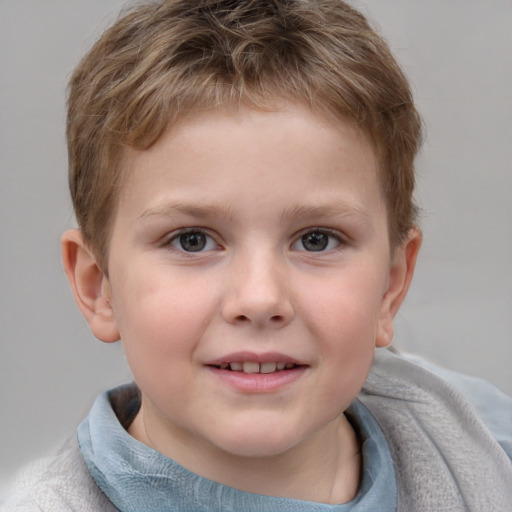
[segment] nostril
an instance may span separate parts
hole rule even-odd
[[[282,315],[274,315],[269,318],[270,322],[275,323],[279,323],[283,322],[284,318]],[[246,322],[251,321],[249,317],[245,315],[237,315],[235,319],[236,322]]]

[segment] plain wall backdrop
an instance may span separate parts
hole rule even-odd
[[[382,31],[411,80],[426,127],[426,141],[418,162],[418,201],[423,210],[424,243],[412,290],[397,319],[395,345],[425,356],[442,365],[486,378],[512,395],[512,270],[512,0],[368,0],[356,2]],[[105,345],[94,339],[74,303],[60,263],[60,234],[74,222],[66,182],[67,165],[64,134],[66,82],[73,67],[119,10],[122,0],[0,0],[0,479],[8,478],[24,463],[49,451],[74,431],[99,392],[131,378],[120,345]]]

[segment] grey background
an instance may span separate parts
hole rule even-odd
[[[512,394],[512,350],[510,322],[512,310],[512,200],[512,0],[369,0],[357,3],[383,31],[412,82],[427,128],[426,142],[418,164],[418,200],[424,211],[422,221],[425,240],[412,290],[398,318],[395,344],[457,370],[482,376]],[[50,450],[75,429],[97,393],[131,378],[119,344],[108,345],[95,341],[75,306],[60,264],[59,235],[74,222],[67,194],[64,131],[64,102],[66,81],[73,66],[118,11],[121,0],[0,0],[0,480],[7,478],[25,462]]]

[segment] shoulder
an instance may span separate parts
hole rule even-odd
[[[67,512],[79,510],[83,512],[113,512],[117,510],[95,484],[84,462],[76,439],[71,439],[54,455],[37,461],[28,466],[20,472],[9,486],[6,493],[0,501],[0,512],[32,512],[36,511],[53,512]]]
[[[404,356],[385,349],[378,349],[368,378],[359,398],[376,419],[388,442],[396,473],[399,503],[403,504],[401,510],[477,510],[510,511],[512,502],[510,444],[512,437],[511,409],[512,403],[508,397],[486,382],[446,371],[416,358]]]
[[[443,416],[439,424],[445,424],[448,418],[460,422],[477,422],[501,448],[512,462],[512,398],[485,380],[448,370],[413,354],[399,353],[392,349],[377,349],[371,371],[362,394],[363,402],[373,405],[371,409],[385,414],[389,407],[406,410],[415,410],[414,415],[420,420],[427,422],[432,420],[432,410],[437,409]],[[421,409],[417,404],[423,404]]]
[[[407,354],[401,354],[404,358],[438,375],[460,392],[469,402],[478,416],[512,461],[512,398],[493,385],[483,379],[452,371],[434,364],[428,360]]]

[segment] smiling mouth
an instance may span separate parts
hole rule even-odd
[[[241,372],[251,374],[255,374],[259,373],[264,374],[268,374],[287,371],[304,366],[299,364],[280,362],[271,362],[261,363],[253,361],[240,361],[236,362],[226,362],[216,365],[208,365],[210,366],[222,370],[237,372]]]

